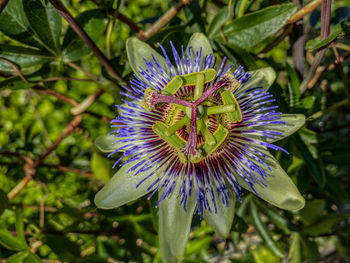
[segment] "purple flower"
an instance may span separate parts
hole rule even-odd
[[[227,236],[233,222],[235,199],[241,200],[242,188],[253,192],[263,199],[281,208],[291,210],[301,209],[304,205],[304,200],[293,183],[268,150],[280,150],[288,154],[285,150],[272,143],[293,133],[303,125],[305,120],[304,115],[285,115],[278,111],[278,107],[273,105],[274,99],[267,89],[275,79],[275,74],[272,69],[266,68],[249,73],[244,71],[242,66],[235,66],[224,59],[218,64],[208,41],[204,35],[195,32],[186,48],[181,45],[181,51],[177,51],[171,42],[174,65],[162,46],[163,57],[146,44],[134,38],[127,40],[127,49],[129,61],[135,74],[123,93],[126,98],[123,105],[117,105],[120,115],[112,121],[111,127],[115,129],[109,135],[98,138],[96,144],[102,151],[110,152],[109,156],[121,151],[123,155],[115,162],[114,167],[120,167],[117,173],[96,196],[95,202],[98,207],[106,209],[118,207],[145,194],[150,193],[149,198],[158,193],[160,243],[163,256],[167,262],[175,262],[181,259],[188,236],[193,213],[197,213],[206,220],[209,225],[222,236]]]

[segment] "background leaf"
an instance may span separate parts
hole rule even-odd
[[[23,5],[26,16],[32,29],[33,29],[43,45],[49,50],[56,55],[59,51],[59,40],[61,29],[61,18],[57,11],[53,7],[50,3],[46,4],[44,1],[38,0],[23,0]]]
[[[286,22],[296,10],[295,4],[283,4],[281,5],[272,6],[244,16],[240,18],[234,20],[223,27],[223,32],[228,42],[242,48],[245,48],[253,46],[263,40],[270,35],[276,33],[279,29],[283,27]],[[215,39],[222,41],[222,39],[218,31],[216,30]]]
[[[106,15],[103,10],[96,9],[83,12],[76,17],[76,19],[79,24],[85,31],[94,42],[96,42],[104,32],[106,23]],[[63,50],[62,56],[64,61],[74,61],[79,59],[83,57],[91,52],[89,48],[86,45],[76,34],[70,27],[66,33],[63,42],[62,50]]]

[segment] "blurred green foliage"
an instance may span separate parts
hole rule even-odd
[[[161,262],[157,232],[157,211],[154,207],[155,200],[140,199],[115,210],[97,210],[93,203],[94,195],[115,171],[111,169],[112,161],[95,149],[93,143],[96,138],[111,131],[107,120],[118,114],[114,105],[120,102],[120,83],[114,81],[91,51],[60,16],[53,6],[43,0],[11,0],[0,15],[0,243],[0,258],[12,262],[105,262]],[[193,221],[190,241],[186,246],[185,262],[293,262],[350,262],[350,217],[349,183],[350,159],[350,110],[347,98],[349,91],[349,78],[345,87],[331,48],[327,51],[322,63],[322,75],[304,95],[299,92],[302,79],[293,66],[293,46],[297,32],[293,27],[280,42],[276,42],[287,21],[296,11],[295,5],[287,1],[237,0],[195,0],[179,12],[168,25],[145,41],[156,48],[159,41],[169,51],[171,39],[177,47],[186,43],[193,32],[203,32],[208,36],[219,60],[224,57],[251,70],[267,66],[273,67],[279,76],[270,90],[275,96],[282,113],[302,113],[308,117],[306,127],[280,143],[291,155],[277,153],[276,157],[292,178],[307,201],[305,208],[297,212],[281,211],[247,193],[242,203],[238,204],[230,238],[222,240],[197,215]],[[118,10],[145,31],[176,2],[157,0],[114,1],[110,0],[66,0],[65,5],[97,45],[108,57],[126,83],[133,75],[126,58],[125,40],[135,34],[123,19],[117,19]],[[349,51],[350,41],[348,34],[350,10],[348,0],[333,1],[331,34],[326,40],[320,41],[320,12],[317,8],[303,19],[304,32],[300,35],[309,41],[307,47],[309,51],[303,60],[307,71],[315,51],[334,41],[340,55],[345,78],[350,75]],[[105,91],[88,109],[77,129],[61,142],[38,168],[34,178],[10,201],[6,195],[26,176],[21,154],[35,160],[59,137],[73,118],[71,113],[72,105],[52,95],[52,90],[79,103],[100,88]],[[20,77],[14,66],[25,76]]]

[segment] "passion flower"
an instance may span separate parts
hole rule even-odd
[[[100,208],[106,209],[115,208],[150,192],[149,199],[158,191],[160,247],[166,262],[174,262],[181,260],[190,229],[193,213],[199,213],[214,230],[224,237],[228,235],[234,216],[235,198],[241,199],[242,187],[253,192],[263,199],[281,208],[291,210],[301,209],[304,205],[304,200],[291,180],[270,153],[268,149],[286,151],[272,143],[293,133],[303,125],[305,120],[304,115],[286,115],[278,112],[277,107],[271,104],[276,100],[267,90],[274,80],[275,75],[272,69],[267,68],[251,72],[244,72],[243,67],[227,63],[225,57],[218,67],[209,42],[203,34],[195,33],[191,38],[186,49],[182,45],[179,53],[171,43],[175,67],[160,43],[164,58],[146,44],[134,38],[127,40],[127,52],[129,61],[135,74],[123,93],[126,98],[123,105],[117,105],[121,113],[112,122],[111,127],[116,129],[108,135],[98,138],[96,144],[103,152],[110,152],[109,156],[119,152],[123,153],[113,166],[121,166],[114,176],[96,196],[95,203]]]

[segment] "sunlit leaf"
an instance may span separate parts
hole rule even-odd
[[[272,6],[263,9],[246,15],[240,18],[234,20],[223,27],[223,35],[225,36],[225,40],[221,36],[219,31],[217,31],[214,37],[218,40],[223,41],[227,40],[229,44],[233,44],[239,47],[244,48],[250,47],[258,43],[276,32],[283,27],[290,17],[295,13],[296,9],[294,4],[288,3],[290,4],[284,4]]]

